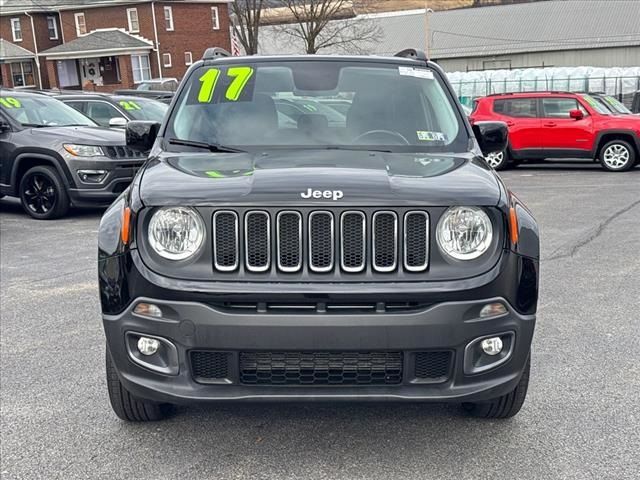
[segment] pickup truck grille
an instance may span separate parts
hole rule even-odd
[[[213,267],[219,272],[233,272],[241,269],[253,273],[267,272],[325,274],[338,271],[345,274],[374,273],[390,273],[402,270],[409,273],[426,271],[429,265],[429,214],[423,210],[363,210],[355,209],[333,210],[288,209],[242,210],[227,209],[213,212]]]

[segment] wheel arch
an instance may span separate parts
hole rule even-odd
[[[595,144],[593,155],[594,161],[599,161],[601,151],[605,144],[613,140],[622,140],[628,142],[635,151],[636,157],[640,157],[640,139],[633,130],[615,129],[617,130],[606,130],[598,133]]]
[[[14,194],[18,194],[20,181],[25,173],[31,168],[38,166],[50,166],[56,169],[66,189],[69,189],[72,184],[69,171],[64,162],[54,156],[47,154],[35,152],[23,152],[16,157],[14,163],[11,176],[11,184],[13,187]]]

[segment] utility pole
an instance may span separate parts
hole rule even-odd
[[[431,45],[430,38],[430,15],[435,11],[428,7],[428,0],[425,0],[425,49],[427,58],[430,59],[430,49]]]

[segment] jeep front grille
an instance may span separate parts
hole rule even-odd
[[[133,149],[127,146],[104,146],[103,149],[107,157],[114,159],[122,159],[137,158],[146,157],[146,154]]]
[[[334,264],[335,237],[334,232],[334,220],[332,212],[322,211],[314,211],[309,216],[309,266],[312,271],[317,272],[328,272],[333,268]]]
[[[270,218],[268,213],[263,211],[252,211],[245,214],[245,260],[247,269],[253,272],[261,272],[265,271],[269,268],[271,255],[270,250],[271,241],[270,228]]]
[[[220,271],[232,271],[236,269],[239,263],[238,258],[238,245],[239,241],[238,234],[238,214],[232,211],[218,211],[214,214],[213,223],[214,261],[215,268]]]
[[[265,210],[218,210],[213,213],[213,263],[217,272],[233,272],[240,269],[252,273],[274,272],[289,273],[330,274],[337,271],[352,275],[368,273],[386,274],[402,270],[407,273],[424,272],[429,266],[429,216],[426,211],[405,209],[394,210],[350,209],[341,210],[281,209],[266,208]]]

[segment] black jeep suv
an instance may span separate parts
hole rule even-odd
[[[162,418],[168,405],[199,401],[288,400],[370,400],[460,402],[474,415],[501,419],[518,413],[526,396],[538,293],[539,242],[536,221],[485,162],[482,155],[506,146],[506,125],[482,121],[471,127],[441,69],[413,49],[391,57],[225,57],[212,50],[188,71],[163,125],[130,121],[127,131],[129,146],[143,151],[153,146],[150,157],[133,182],[103,216],[99,232],[99,285],[107,347],[106,362],[109,395],[114,412],[124,420],[144,421]],[[298,118],[295,127],[280,120],[275,105],[280,98],[350,99],[343,125],[330,124],[325,116],[313,109]]]
[[[0,196],[6,195],[19,197],[25,211],[35,219],[53,219],[63,216],[70,206],[109,205],[123,192],[147,156],[126,146],[124,132],[100,127],[93,121],[74,109],[55,99],[41,94],[0,89]]]

